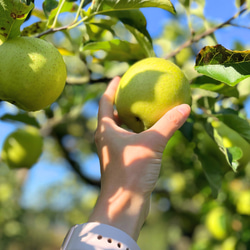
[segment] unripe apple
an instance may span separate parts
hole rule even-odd
[[[6,139],[4,143],[1,155],[2,160],[12,169],[21,168],[29,168],[33,166],[38,160],[42,152],[43,146],[43,139],[39,132],[39,130],[34,127],[28,126],[27,127],[18,129],[9,135]]]
[[[244,214],[249,216],[250,214],[250,190],[245,190],[241,192],[240,192],[237,198],[237,202],[236,207],[238,213],[240,214]]]
[[[189,82],[180,68],[173,63],[167,60],[161,58],[151,57],[152,58],[147,58],[140,61],[131,66],[121,79],[118,88],[115,99],[115,103],[120,120],[132,130],[138,133],[149,128],[164,115],[167,111],[176,106],[184,103],[191,104],[191,98]]]
[[[36,111],[45,108],[56,100],[60,95],[64,89],[66,78],[66,67],[63,58],[57,49],[50,43],[42,39],[27,37],[18,37],[5,41],[0,47],[0,100],[11,102],[20,108],[29,111]]]
[[[221,240],[225,239],[228,235],[230,229],[230,225],[231,217],[229,213],[226,208],[218,206],[209,211],[209,212],[206,217],[205,223],[207,228],[210,232],[216,239]]]

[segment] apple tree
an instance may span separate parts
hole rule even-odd
[[[37,7],[36,1],[26,0],[0,0],[0,47],[15,37],[30,37],[49,41],[62,54],[67,70],[67,78],[63,92],[57,100],[45,108],[35,112],[27,112],[4,100],[0,101],[0,118],[1,124],[12,126],[18,129],[28,126],[36,128],[43,137],[43,155],[40,159],[41,164],[45,159],[52,169],[54,164],[65,165],[70,174],[62,183],[52,185],[39,195],[45,206],[33,210],[20,203],[21,189],[25,182],[25,178],[20,182],[20,175],[28,177],[30,171],[35,170],[36,164],[29,170],[25,170],[21,164],[20,169],[11,169],[1,155],[0,162],[0,233],[2,240],[0,249],[36,249],[35,245],[40,245],[40,249],[55,249],[58,239],[62,240],[68,228],[82,217],[86,219],[94,204],[100,185],[99,177],[93,177],[81,164],[97,154],[93,139],[96,126],[96,109],[100,97],[111,79],[117,75],[122,76],[132,64],[144,58],[157,56],[172,61],[180,67],[189,79],[192,92],[192,111],[190,117],[180,130],[176,132],[167,145],[163,157],[161,175],[152,197],[152,207],[148,218],[142,230],[138,243],[142,249],[194,249],[200,250],[221,249],[225,250],[236,249],[244,250],[249,249],[250,241],[250,111],[249,103],[250,89],[250,53],[245,42],[237,41],[229,49],[217,42],[217,32],[226,28],[244,29],[249,33],[250,25],[242,25],[242,21],[249,19],[250,0],[230,0],[237,11],[234,15],[223,22],[217,24],[205,17],[204,10],[208,0],[156,0],[133,0],[80,0],[42,0],[42,8]],[[147,19],[144,13],[145,8],[157,8],[165,11],[169,17],[160,35],[152,38],[147,27]],[[62,228],[54,242],[41,243],[49,236],[45,234],[36,239],[30,230],[30,218],[35,221],[34,233],[39,231],[38,222],[45,221],[44,228]],[[53,201],[65,197],[71,197],[60,207],[55,207]],[[33,245],[27,245],[28,236]],[[3,81],[0,74],[0,86]],[[5,134],[0,130],[1,138]],[[0,88],[0,98],[3,93]],[[0,58],[3,63],[5,58]]]

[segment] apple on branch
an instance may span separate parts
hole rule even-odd
[[[191,105],[191,94],[189,82],[180,68],[170,61],[161,58],[151,57],[140,61],[131,66],[121,79],[116,94],[115,103],[120,120],[130,129],[137,133],[141,132],[149,128],[169,110],[178,105],[185,103]]]

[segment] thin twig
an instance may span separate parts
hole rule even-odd
[[[58,31],[66,30],[69,26],[70,25],[65,25],[67,26],[64,26],[56,28],[51,28],[35,36],[37,38],[39,38],[45,35],[47,35],[51,33],[54,33]]]
[[[58,144],[60,147],[61,151],[63,154],[64,158],[69,164],[77,175],[78,175],[81,180],[88,184],[93,186],[100,187],[100,182],[99,180],[95,180],[88,177],[81,171],[81,167],[80,167],[79,163],[70,157],[70,153],[64,146],[62,142],[62,138],[57,134],[56,133],[52,133],[54,138],[57,140]]]
[[[59,15],[66,0],[63,0],[60,5],[57,12],[54,20],[52,26],[52,28],[55,28]]]
[[[246,26],[232,23],[229,25],[234,26],[239,28],[250,29],[250,26]]]
[[[78,8],[74,21],[74,23],[76,23],[80,14],[81,10],[82,7],[85,1],[86,0],[81,0],[81,2]]]
[[[74,21],[71,23],[67,25],[60,27],[55,28],[55,27],[57,20],[59,14],[61,10],[61,8],[59,8],[56,16],[52,26],[51,28],[35,36],[37,38],[39,38],[45,35],[46,35],[60,31],[61,31],[74,28],[76,27],[87,20],[93,16],[87,16],[78,21],[79,13],[80,15],[80,10],[82,7],[84,3],[84,1],[83,1],[78,8],[78,10]],[[63,3],[62,3],[60,7],[62,7]]]
[[[183,49],[188,47],[194,43],[198,42],[202,39],[212,34],[216,31],[222,28],[227,25],[231,24],[231,22],[237,18],[239,16],[244,13],[247,9],[248,8],[244,8],[232,17],[226,21],[210,29],[209,29],[202,33],[193,37],[192,37],[175,50],[166,56],[165,59],[168,59],[174,56],[179,53]]]

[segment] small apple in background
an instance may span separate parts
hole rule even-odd
[[[230,229],[231,217],[229,213],[226,208],[221,206],[219,206],[212,208],[207,214],[205,220],[205,224],[208,230],[213,236],[215,238],[219,240],[223,240],[224,239],[228,236]]]
[[[12,169],[23,168],[30,168],[37,162],[39,158],[42,153],[43,147],[43,139],[39,132],[38,128],[27,126],[26,127],[18,129],[12,133],[7,137],[5,141],[2,149],[1,156],[2,160]]]
[[[250,190],[242,190],[244,191],[240,192],[237,198],[236,208],[238,213],[240,214],[247,215],[249,216],[250,214]]]
[[[173,63],[167,60],[161,58],[151,57],[152,58],[147,58],[140,61],[131,66],[121,79],[118,88],[115,99],[115,103],[120,120],[130,129],[137,133],[141,132],[149,128],[169,110],[177,105],[185,103],[187,104],[191,104],[191,96],[189,82],[180,68]]]
[[[62,56],[59,52],[53,45],[46,41],[41,39],[28,37],[17,37],[15,38],[9,39],[0,46],[0,100],[7,101],[26,111],[36,111],[44,108],[51,104],[59,97],[63,90],[65,85],[67,73],[66,72],[66,66]]]

